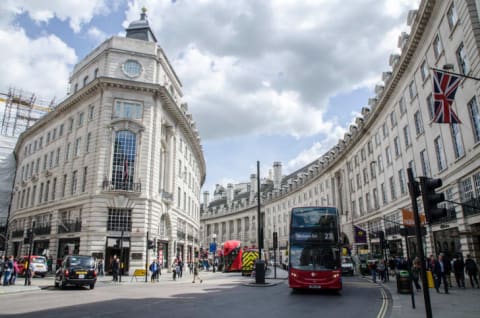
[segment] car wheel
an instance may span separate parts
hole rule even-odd
[[[90,289],[93,290],[95,286],[95,284],[90,284]]]

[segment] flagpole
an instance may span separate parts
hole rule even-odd
[[[449,74],[461,77],[475,80],[480,81],[480,78],[476,77],[474,77],[462,74],[449,71],[445,70],[443,70],[435,68],[429,68],[432,70]]]

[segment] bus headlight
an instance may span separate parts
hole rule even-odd
[[[291,273],[292,278],[293,277],[297,277],[297,274],[295,273]]]
[[[333,274],[333,278],[335,278],[335,279],[339,277],[341,275],[337,274]]]

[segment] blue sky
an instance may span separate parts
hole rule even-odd
[[[67,92],[69,75],[74,65],[104,40],[113,35],[122,35],[128,23],[139,18],[140,9],[145,5],[151,27],[183,84],[184,95],[199,129],[207,165],[207,176],[204,190],[212,191],[215,185],[248,181],[251,173],[256,173],[256,160],[261,161],[261,175],[265,176],[275,160],[282,162],[284,175],[290,173],[321,156],[340,139],[373,94],[373,87],[381,82],[381,72],[390,70],[387,59],[391,53],[399,53],[396,40],[402,31],[408,32],[406,18],[408,11],[418,7],[420,0],[329,0],[307,1],[285,0],[265,1],[245,0],[236,2],[215,0],[190,1],[152,0],[125,1],[119,0],[62,1],[7,0],[0,2],[0,38],[4,46],[0,54],[3,71],[0,80],[0,92],[6,92],[11,85],[50,99],[62,100]]]

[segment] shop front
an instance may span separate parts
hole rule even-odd
[[[46,257],[49,256],[50,253],[49,248],[49,240],[35,240],[34,242],[32,255],[42,255]]]
[[[57,269],[61,264],[64,257],[64,256],[68,255],[72,255],[79,254],[80,244],[80,238],[76,237],[78,238],[67,238],[59,239],[58,245],[57,256],[56,265],[57,263]]]
[[[461,252],[461,247],[460,240],[459,231],[457,227],[451,228],[446,228],[443,226],[444,229],[442,229],[433,233],[434,237],[434,246],[436,255],[443,253],[449,257],[450,259],[457,254]]]
[[[105,261],[104,265],[105,267],[105,273],[112,274],[112,264],[114,256],[120,259],[120,269],[122,275],[127,275],[129,271],[130,247],[130,237],[123,237],[123,242],[121,237],[107,237],[105,255]]]
[[[169,260],[168,253],[168,248],[169,244],[168,241],[157,240],[157,254],[159,262],[160,265],[164,268],[168,268],[168,258]]]

